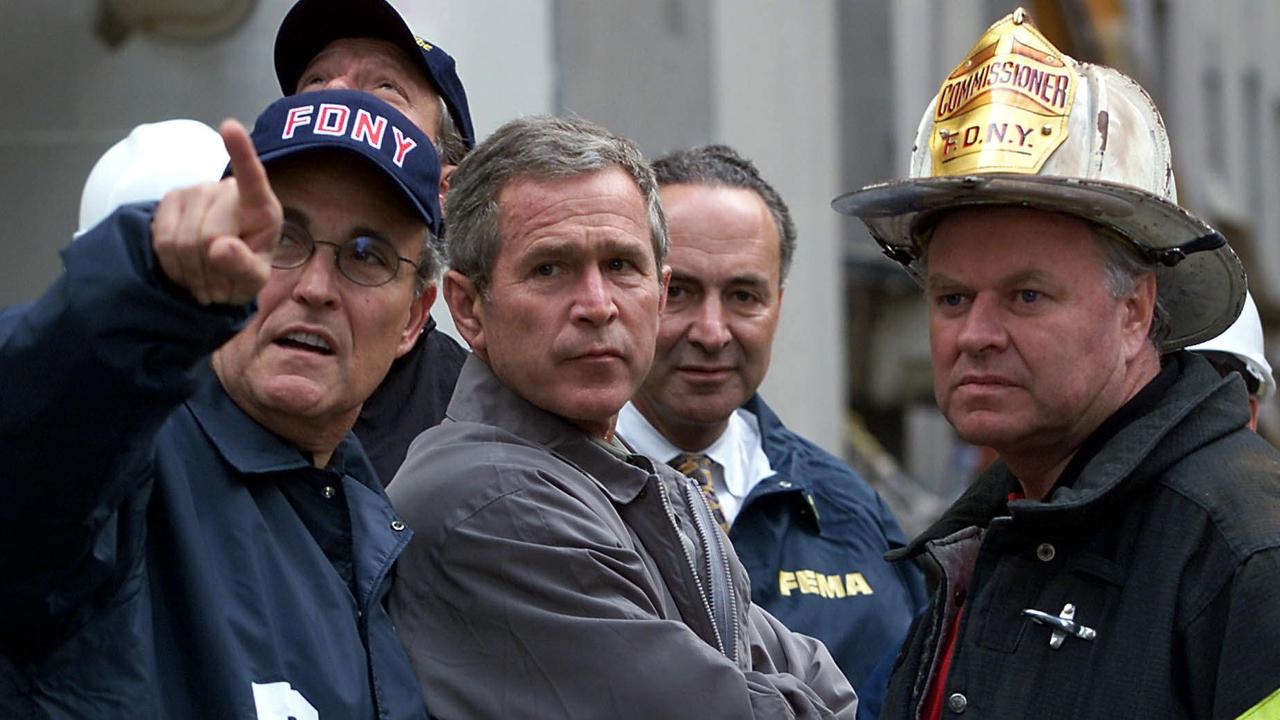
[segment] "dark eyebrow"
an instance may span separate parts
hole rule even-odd
[[[1038,269],[1031,269],[1010,274],[999,279],[999,286],[1007,288],[1017,286],[1026,283],[1034,283],[1057,286],[1057,282],[1050,274]],[[926,281],[926,292],[938,293],[957,292],[968,288],[965,284],[944,274],[931,274]]]
[[[570,252],[572,248],[571,242],[557,238],[549,240],[541,240],[534,243],[531,248],[527,248],[519,261],[526,263],[540,263],[554,259],[559,259]]]
[[[598,242],[600,253],[607,257],[622,257],[628,259],[639,259],[646,255],[647,246],[614,239],[583,242],[573,239],[556,238],[539,239],[523,254],[522,262],[543,262],[549,259],[559,259],[573,255],[583,248]]]
[[[394,243],[389,240],[383,232],[365,225],[356,225],[350,230],[349,235],[353,238],[363,236],[372,238],[394,247]]]
[[[927,277],[925,288],[927,292],[957,291],[965,288],[964,284],[944,274],[931,274]]]
[[[366,225],[355,225],[346,233],[348,239],[362,236],[371,238],[383,243],[394,249],[395,245],[387,237],[385,233]],[[309,222],[307,216],[298,209],[291,207],[283,207],[284,222],[297,226],[309,232]]]
[[[1016,285],[1028,282],[1032,282],[1048,284],[1053,283],[1053,278],[1048,274],[1042,271],[1033,269],[1016,273],[1003,279],[1002,283],[1005,285]]]
[[[673,268],[671,274],[670,281],[673,283],[678,282],[688,284],[702,285],[702,281],[700,277],[691,273],[686,273]]]
[[[646,243],[633,242],[617,238],[607,238],[601,241],[606,254],[619,255],[630,258],[637,258],[645,255],[647,250],[650,246]]]
[[[330,60],[339,50],[325,47],[325,49],[313,56],[309,62],[304,67],[300,80],[305,77],[307,72],[313,69],[317,65]]]
[[[731,277],[728,283],[729,287],[738,286],[744,286],[766,287],[770,284],[767,279],[757,274],[744,274]]]
[[[723,284],[726,290],[749,288],[767,296],[771,295],[771,285],[767,279],[757,274],[744,274],[731,277]],[[702,288],[706,287],[706,281],[700,276],[693,273],[683,272],[673,267],[670,282]]]

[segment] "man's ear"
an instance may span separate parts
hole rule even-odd
[[[443,280],[444,297],[453,318],[456,329],[478,357],[487,362],[487,354],[484,333],[484,301],[476,285],[472,279],[454,270],[450,270],[445,273]]]
[[[440,175],[438,199],[438,206],[443,218],[444,211],[446,204],[446,196],[450,186],[452,173],[457,169],[457,165],[442,165]]]
[[[664,311],[669,290],[669,285],[672,273],[672,268],[668,265],[663,265],[661,269],[660,286],[660,293],[658,311],[660,315]]]
[[[1124,303],[1124,314],[1122,319],[1130,358],[1134,357],[1147,346],[1151,325],[1154,321],[1154,313],[1157,295],[1157,281],[1154,273],[1147,273],[1135,278],[1134,290]]]
[[[437,288],[435,283],[430,283],[424,289],[421,294],[413,299],[410,310],[410,314],[396,349],[396,358],[401,357],[413,347],[426,324],[430,309],[437,295]]]

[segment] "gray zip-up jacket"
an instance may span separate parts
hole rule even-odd
[[[433,716],[445,718],[634,718],[639,719],[854,718],[858,701],[826,649],[817,640],[793,633],[750,601],[748,578],[691,481],[662,464],[606,446],[569,423],[530,404],[504,387],[480,359],[467,359],[444,423],[418,437],[388,491],[396,508],[417,534],[400,560],[390,611],[423,684]]]

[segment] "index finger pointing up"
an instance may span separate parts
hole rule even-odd
[[[247,130],[235,119],[227,119],[221,124],[219,130],[229,155],[232,174],[236,181],[238,193],[237,218],[242,240],[252,249],[259,252],[270,249],[278,235],[281,218],[279,202],[271,188],[265,168],[259,159]]]

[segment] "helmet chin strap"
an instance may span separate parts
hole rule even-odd
[[[1215,232],[1198,237],[1179,246],[1168,248],[1158,248],[1140,247],[1141,252],[1151,261],[1170,267],[1174,267],[1192,253],[1219,249],[1227,244],[1224,236],[1215,231]]]

